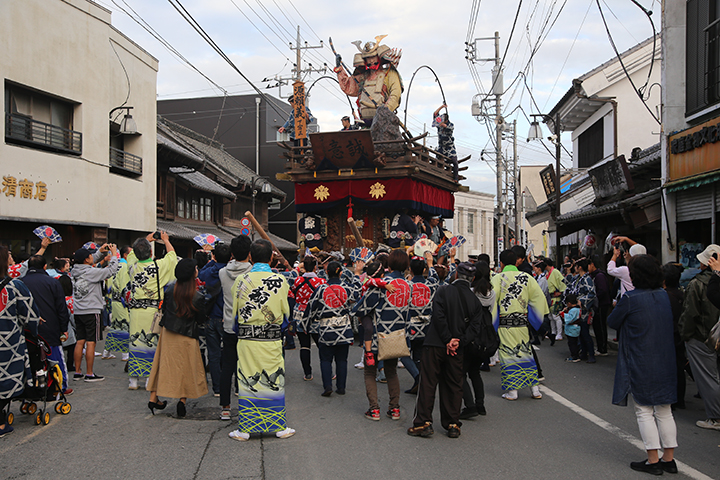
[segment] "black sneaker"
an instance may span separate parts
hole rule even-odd
[[[467,407],[462,410],[462,411],[460,415],[460,419],[469,419],[471,418],[479,415],[479,410],[475,407]]]
[[[630,462],[631,469],[655,475],[663,475],[663,469],[659,462],[655,463],[648,463],[645,459],[644,461],[634,462]]]
[[[76,381],[82,380],[86,377],[81,373],[75,373],[73,376],[73,380]]]
[[[100,376],[95,374],[93,375],[85,375],[84,380],[86,382],[99,382],[104,380],[105,378],[102,376]]]
[[[447,435],[450,438],[457,438],[459,437],[461,433],[460,428],[458,425],[454,424],[450,424],[448,428]]]

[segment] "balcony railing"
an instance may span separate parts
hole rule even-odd
[[[6,113],[5,124],[5,137],[8,142],[34,146],[45,149],[64,152],[78,155],[82,154],[82,134],[78,132],[35,120],[28,116],[14,113]]]
[[[124,151],[113,147],[110,147],[109,157],[111,170],[115,170],[125,174],[138,175],[142,175],[142,159],[141,157]]]

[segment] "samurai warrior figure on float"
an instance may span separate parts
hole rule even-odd
[[[336,66],[334,70],[337,75],[341,90],[349,96],[358,97],[357,103],[361,119],[369,129],[379,107],[385,105],[391,112],[395,112],[399,105],[403,87],[402,80],[396,68],[403,52],[379,43],[386,35],[375,36],[375,42],[368,42],[361,48],[361,41],[352,42],[358,49],[360,53],[355,54],[353,61],[354,70],[351,76],[345,71],[341,56],[336,53]]]

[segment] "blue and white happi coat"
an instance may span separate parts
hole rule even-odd
[[[23,392],[25,385],[25,380],[31,378],[30,366],[25,342],[24,329],[27,328],[36,336],[40,317],[31,293],[21,280],[11,280],[0,292],[0,399],[7,399],[15,397]]]
[[[310,326],[310,331],[319,334],[319,342],[329,346],[352,344],[354,338],[350,318],[350,310],[356,301],[360,290],[343,282],[338,278],[331,278],[327,283],[320,285],[311,298],[304,313],[304,323]]]
[[[375,329],[372,341],[372,350],[377,353],[377,336],[378,332],[386,334],[399,330],[406,330],[409,320],[410,302],[412,295],[412,286],[404,278],[401,272],[393,271],[383,278],[386,283],[390,283],[396,288],[392,293],[379,289],[370,289],[365,294],[356,304],[353,310],[359,317],[370,316],[373,320]]]
[[[432,304],[433,299],[439,285],[439,281],[435,269],[431,267],[427,279],[421,275],[416,276],[410,281],[412,292],[409,314],[409,323],[407,329],[408,337],[412,340],[424,338],[433,313]]]

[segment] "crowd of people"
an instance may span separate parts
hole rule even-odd
[[[136,391],[144,378],[150,412],[166,408],[166,398],[177,399],[176,417],[187,415],[186,400],[212,393],[219,398],[220,420],[232,420],[232,391],[238,393],[237,427],[228,436],[245,442],[254,433],[274,433],[284,439],[296,433],[287,425],[285,402],[285,351],[298,347],[304,381],[313,381],[312,344],[317,346],[323,397],[346,394],[350,346],[358,344],[368,405],[365,417],[376,422],[382,418],[377,383],[388,384],[387,418],[401,420],[399,364],[413,377],[413,387],[405,392],[416,396],[409,436],[433,436],[433,408],[439,391],[440,424],[450,438],[459,438],[463,420],[487,413],[481,371],[498,364],[504,400],[517,402],[521,390],[529,389],[531,399],[543,399],[540,384],[544,379],[535,345],[566,340],[570,363],[594,363],[608,353],[608,327],[615,329],[619,347],[612,403],[625,406],[631,395],[648,459],[630,464],[633,469],[656,474],[678,471],[672,455],[678,443],[672,409],[685,407],[686,374],[693,376],[708,417],[697,426],[720,431],[720,390],[717,352],[704,342],[720,314],[720,246],[711,245],[697,257],[702,269],[684,290],[678,287],[682,269],[676,264],[661,265],[643,246],[626,237],[617,237],[606,265],[601,255],[568,257],[561,263],[545,257],[529,258],[521,245],[501,252],[495,269],[486,253],[460,262],[452,248],[446,257],[404,246],[346,257],[339,252],[307,252],[293,266],[273,250],[271,242],[240,235],[227,244],[206,245],[192,258],[179,259],[166,232],[154,232],[122,248],[107,243],[94,250],[80,247],[70,259],[57,259],[47,266],[44,255],[48,240],[34,256],[16,264],[7,247],[0,246],[0,275],[2,291],[0,366],[0,437],[13,431],[5,417],[9,403],[34,379],[26,367],[25,335],[40,335],[51,350],[49,358],[63,369],[63,395],[73,394],[68,380],[98,382],[104,379],[94,371],[96,345],[107,331],[102,359],[122,355],[128,375],[128,388]],[[153,256],[152,242],[163,242],[163,258]],[[430,235],[438,227],[428,223]]]

